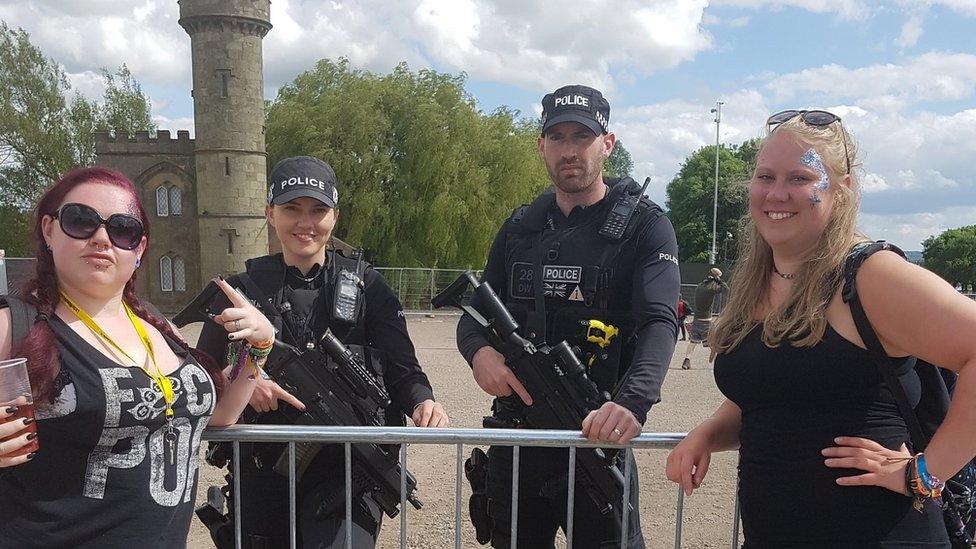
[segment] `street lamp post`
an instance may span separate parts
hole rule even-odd
[[[716,242],[717,220],[718,185],[719,171],[719,161],[720,135],[719,135],[721,119],[721,110],[724,102],[716,101],[716,108],[711,109],[710,112],[715,114],[716,132],[715,178],[714,185],[713,218],[713,227],[712,242],[709,259],[710,264],[714,265],[716,261]]]

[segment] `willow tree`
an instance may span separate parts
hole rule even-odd
[[[520,119],[518,112],[504,107],[489,113],[481,112],[465,88],[465,77],[428,70],[413,72],[403,63],[386,75],[351,68],[344,58],[338,61],[322,60],[281,89],[267,111],[266,137],[269,168],[283,157],[308,154],[325,160],[335,169],[339,183],[339,220],[335,236],[371,251],[371,260],[381,265],[445,267],[482,267],[494,233],[516,205],[529,201],[549,182],[536,150],[537,122]]]

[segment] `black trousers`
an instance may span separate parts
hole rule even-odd
[[[273,461],[268,459],[254,459],[253,444],[241,444],[241,463],[243,471],[241,486],[242,547],[246,549],[258,549],[288,547],[290,530],[288,479],[272,470]],[[309,549],[345,549],[346,530],[343,476],[343,465],[336,466],[337,477],[312,485],[307,482],[298,482],[296,508],[298,547]],[[374,548],[382,521],[382,510],[369,494],[355,495],[352,500],[352,546],[358,548]],[[341,503],[323,517],[318,512],[320,502],[338,496]],[[259,456],[265,452],[257,451]]]
[[[567,496],[568,448],[520,448],[518,524],[518,547],[525,549],[553,549],[557,529],[566,530]],[[507,548],[511,546],[512,447],[491,447],[489,451],[488,478],[489,515],[492,519],[492,547]],[[603,515],[578,481],[575,488],[573,524],[573,542],[575,547],[598,548],[620,548],[622,535],[620,506]],[[636,466],[631,455],[631,510],[629,518],[627,549],[644,549],[644,544],[639,521],[639,500]]]

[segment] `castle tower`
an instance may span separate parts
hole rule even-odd
[[[215,275],[243,271],[245,259],[268,254],[268,235],[263,213],[267,190],[264,124],[262,40],[270,28],[270,0],[179,0],[181,25],[191,38],[195,134],[196,196],[199,234],[200,282],[204,284]]]

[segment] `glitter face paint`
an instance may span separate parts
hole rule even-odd
[[[800,160],[803,165],[817,172],[819,178],[812,187],[811,191],[810,200],[811,206],[815,207],[822,202],[819,192],[828,190],[829,178],[825,166],[820,155],[812,147],[804,153]]]

